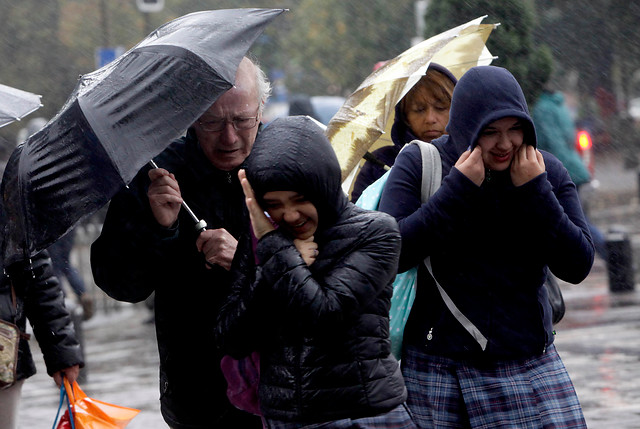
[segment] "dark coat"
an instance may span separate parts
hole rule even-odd
[[[91,263],[96,284],[114,299],[138,303],[155,291],[155,319],[160,361],[160,397],[163,416],[170,426],[177,428],[188,427],[208,428],[231,416],[238,420],[244,415],[230,404],[226,395],[226,383],[220,368],[221,355],[214,346],[213,325],[219,307],[228,292],[230,279],[228,271],[218,265],[207,270],[202,253],[197,252],[195,223],[184,210],[180,211],[177,224],[168,229],[157,224],[150,209],[147,193],[149,182],[145,167],[129,186],[112,199],[100,237],[92,245]],[[248,226],[244,197],[237,176],[237,171],[225,172],[214,168],[203,154],[194,135],[190,132],[187,137],[173,143],[155,159],[158,166],[174,173],[179,184],[183,198],[197,215],[206,221],[209,228],[224,228],[238,239]],[[259,419],[254,418],[259,428]]]
[[[551,311],[543,284],[547,265],[557,277],[572,283],[580,283],[589,273],[594,257],[593,243],[574,186],[564,166],[552,155],[543,151],[546,172],[520,187],[514,187],[509,172],[490,172],[480,188],[453,166],[467,148],[476,144],[478,135],[485,126],[501,117],[512,116],[522,118],[526,144],[535,144],[535,133],[522,92],[514,78],[505,69],[477,67],[466,73],[455,88],[447,135],[433,141],[442,158],[443,183],[425,205],[420,202],[422,165],[418,146],[410,146],[398,156],[381,198],[380,209],[393,215],[399,223],[403,241],[399,270],[404,271],[419,264],[417,296],[405,332],[404,343],[424,348],[427,353],[455,357],[502,359],[538,355],[553,341]],[[479,329],[489,341],[486,352],[482,352],[479,346],[447,309],[422,261],[427,256],[431,257],[435,276],[457,306]],[[426,340],[431,330],[432,340]]]
[[[258,269],[256,274],[249,240],[244,240],[244,251],[236,253],[233,270],[237,277],[233,292],[220,315],[218,328],[219,344],[232,355],[240,357],[256,350],[260,351],[261,375],[259,392],[262,410],[266,418],[302,422],[313,422],[370,416],[390,411],[406,400],[406,392],[398,363],[390,353],[388,314],[400,243],[400,237],[394,220],[388,215],[363,210],[348,202],[340,187],[340,170],[336,157],[321,130],[306,118],[297,117],[293,123],[301,126],[292,136],[278,130],[290,128],[289,119],[272,122],[259,137],[247,162],[247,174],[258,198],[269,190],[291,190],[299,192],[312,202],[318,211],[319,226],[313,237],[319,247],[319,254],[313,265],[307,266],[293,243],[293,238],[280,229],[267,234],[257,242]],[[297,146],[289,142],[290,138],[296,139]]]
[[[15,263],[7,269],[8,274],[2,274],[0,278],[0,319],[16,324],[22,332],[26,333],[26,320],[29,320],[39,346],[43,354],[48,374],[52,375],[61,370],[76,365],[84,366],[82,353],[71,318],[64,304],[64,295],[58,279],[53,275],[50,258],[45,250],[33,258],[31,267],[26,263]],[[30,349],[28,341],[23,337],[19,344],[19,354],[17,370],[17,380],[28,378],[37,372]],[[11,287],[12,282],[15,291],[17,312],[13,309]]]

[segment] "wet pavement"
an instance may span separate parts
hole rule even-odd
[[[167,427],[160,415],[158,377],[158,357],[154,324],[147,323],[150,313],[143,304],[121,304],[118,309],[111,308],[107,314],[102,309],[90,320],[82,323],[84,340],[86,367],[86,379],[79,381],[80,386],[89,397],[115,404],[142,410],[128,425],[126,429],[154,429]],[[46,373],[44,363],[36,341],[31,340],[31,345],[38,370],[37,374],[24,382],[20,418],[20,429],[30,429],[51,428],[55,419],[59,401],[59,391],[52,379]]]
[[[567,308],[565,317],[556,327],[556,345],[576,388],[589,429],[640,429],[640,291],[617,293],[609,292],[607,272],[603,262],[597,261],[587,281],[577,285],[561,284]]]
[[[631,292],[610,293],[607,271],[603,261],[597,260],[589,277],[580,285],[561,284],[567,307],[565,318],[557,325],[556,345],[576,387],[589,427],[595,429],[625,429],[640,428],[640,287]],[[144,305],[122,304],[119,309],[111,309],[108,314],[101,310],[93,319],[83,323],[87,361],[87,379],[80,384],[89,396],[108,402],[140,409],[141,413],[129,424],[128,429],[145,429],[166,428],[159,411],[158,392],[158,362],[154,326],[148,323],[149,313]],[[50,428],[53,423],[58,404],[58,391],[50,378],[45,374],[43,362],[36,343],[32,341],[39,372],[24,384],[20,429]]]
[[[582,405],[589,429],[640,429],[640,286],[636,280],[635,291],[611,293],[606,263],[598,258],[588,278],[579,285],[561,284],[567,308],[565,317],[557,326],[556,345],[573,381]],[[87,378],[80,385],[89,396],[111,403],[141,409],[141,413],[128,425],[126,429],[154,429],[167,427],[159,413],[158,362],[154,325],[147,323],[150,314],[144,304],[116,304],[94,287],[92,291],[98,300],[97,315],[82,324],[84,336],[87,366]],[[637,175],[633,172],[603,169],[607,165],[602,161],[599,174],[606,196],[597,200],[591,218],[604,232],[612,225],[622,226],[629,232],[636,275],[640,266],[640,205],[638,201]],[[22,405],[20,411],[21,429],[52,428],[58,405],[59,392],[46,372],[36,341],[31,340],[38,373],[24,384]],[[92,240],[87,240],[84,247],[76,251],[76,258],[80,266],[88,267],[88,245]],[[611,192],[613,186],[617,186],[618,193]]]

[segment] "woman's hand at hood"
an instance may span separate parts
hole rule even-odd
[[[477,145],[472,151],[468,150],[462,153],[455,165],[457,169],[477,186],[481,186],[485,176],[485,169],[482,157],[482,149]]]
[[[518,149],[512,162],[510,170],[511,173],[512,183],[517,187],[521,186],[543,173],[545,170],[545,164],[542,154],[533,146],[527,144],[523,144]]]
[[[250,219],[255,236],[259,240],[267,233],[275,230],[275,228],[262,209],[256,200],[253,190],[246,176],[246,172],[243,168],[238,171],[238,175],[245,197],[245,202],[249,211]]]

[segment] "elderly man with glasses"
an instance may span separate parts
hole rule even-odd
[[[189,129],[186,136],[174,142],[154,160],[159,168],[143,169],[129,186],[112,199],[100,237],[92,245],[91,263],[96,284],[114,299],[139,303],[155,292],[154,308],[157,338],[160,358],[160,398],[163,417],[170,427],[175,429],[190,428],[263,427],[258,417],[239,411],[231,405],[226,396],[227,385],[220,368],[221,356],[215,346],[213,333],[218,309],[230,289],[229,271],[240,235],[248,230],[249,224],[237,171],[249,154],[259,130],[263,107],[270,92],[270,84],[256,63],[244,58],[238,69],[234,86],[220,97]],[[202,232],[180,206],[183,199],[197,216],[206,222],[208,228]]]

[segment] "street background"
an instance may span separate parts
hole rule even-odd
[[[630,291],[614,293],[610,291],[609,273],[605,261],[597,258],[589,277],[579,285],[561,284],[567,307],[565,318],[557,325],[556,344],[577,390],[589,427],[595,429],[623,429],[640,428],[640,292],[637,287]],[[153,429],[166,427],[159,411],[158,360],[154,326],[150,321],[151,313],[144,303],[136,304],[117,303],[104,295],[92,282],[89,266],[88,246],[98,231],[87,227],[79,236],[73,258],[81,269],[96,301],[96,316],[81,324],[84,340],[87,365],[85,379],[79,383],[87,395],[96,399],[143,410],[129,425],[127,429]],[[627,231],[633,254],[634,273],[640,259],[640,207],[638,201],[638,174],[636,170],[624,168],[620,158],[603,156],[598,159],[595,176],[601,185],[593,197],[590,218],[604,232],[613,229]],[[50,428],[53,424],[59,402],[59,392],[46,372],[36,340],[31,343],[39,372],[24,384],[20,416],[22,429]],[[203,343],[201,352],[206,353],[209,346]]]
[[[634,278],[640,265],[640,211],[638,181],[640,142],[640,34],[637,23],[640,18],[640,1],[544,0],[393,0],[262,0],[260,7],[286,8],[290,10],[251,47],[273,84],[272,105],[287,106],[294,95],[345,97],[352,92],[379,61],[393,58],[417,42],[485,14],[485,23],[501,23],[487,42],[496,66],[509,68],[522,86],[531,107],[542,88],[542,76],[552,63],[554,84],[563,91],[578,127],[591,132],[595,154],[595,177],[600,184],[591,201],[590,217],[603,231],[618,230],[631,243]],[[0,83],[42,95],[43,106],[36,115],[47,119],[56,115],[81,76],[98,68],[133,46],[160,25],[185,14],[202,10],[256,6],[255,0],[20,0],[0,0],[0,37]],[[567,316],[557,327],[557,345],[577,388],[590,428],[640,428],[640,339],[640,314],[638,291],[611,293],[607,264],[597,259],[590,277],[579,285],[561,284],[567,304]],[[81,227],[72,257],[82,272],[98,307],[95,317],[77,326],[84,337],[87,365],[81,385],[91,397],[143,410],[128,428],[165,428],[159,413],[157,349],[153,324],[147,323],[150,314],[146,306],[115,303],[93,285],[89,267],[89,245],[100,231],[99,221]],[[23,429],[52,427],[59,395],[45,369],[36,341],[31,341],[39,372],[25,383],[21,414]],[[28,137],[25,120],[0,128],[0,170],[17,145]],[[141,6],[158,8],[145,11]]]

